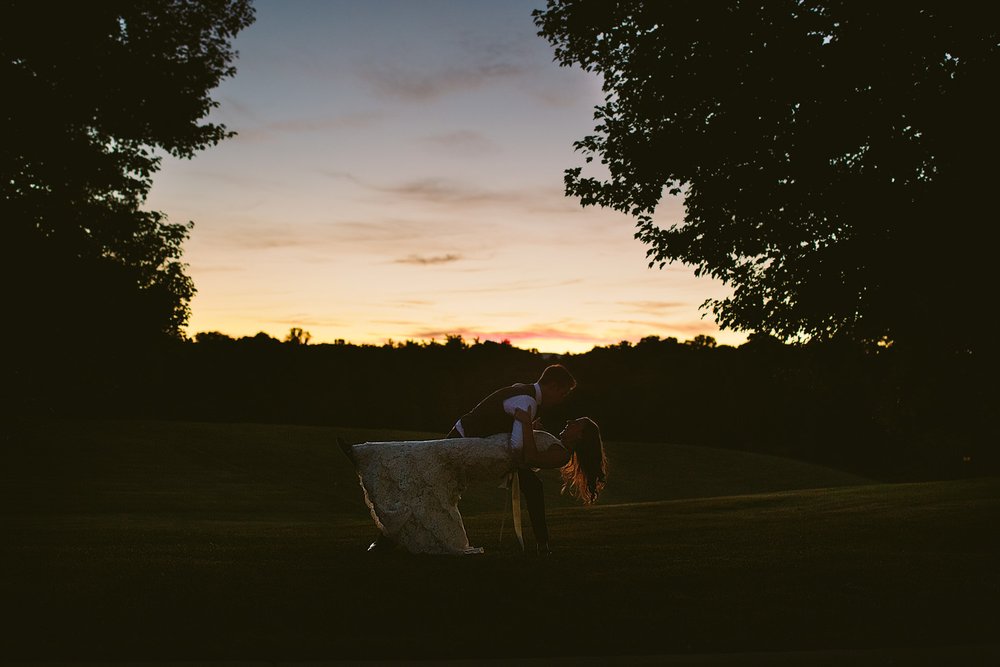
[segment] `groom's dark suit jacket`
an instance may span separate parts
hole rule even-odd
[[[504,411],[503,403],[509,398],[522,395],[535,397],[535,384],[516,384],[495,391],[482,400],[478,405],[460,419],[466,437],[483,437],[498,433],[511,433],[515,419]],[[541,480],[530,468],[521,467],[517,470],[521,491],[525,499],[533,531],[538,544],[548,544],[548,534]],[[456,428],[452,428],[447,437],[463,437]]]
[[[511,433],[515,419],[504,411],[503,403],[509,398],[523,395],[535,398],[535,389],[533,384],[516,384],[509,387],[502,388],[494,392],[481,401],[478,405],[460,419],[465,435],[469,437],[483,437],[497,433],[505,432]]]

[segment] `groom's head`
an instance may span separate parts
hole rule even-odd
[[[556,405],[562,402],[576,386],[576,381],[570,373],[564,366],[556,364],[545,368],[538,381],[542,393],[541,400],[542,404],[549,406]]]

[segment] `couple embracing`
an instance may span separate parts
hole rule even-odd
[[[539,552],[548,553],[548,535],[541,481],[535,472],[539,469],[560,469],[564,489],[588,504],[594,502],[605,485],[607,464],[599,427],[586,417],[569,421],[558,437],[536,428],[540,411],[563,402],[577,384],[567,369],[560,365],[547,366],[536,383],[511,385],[493,392],[459,420],[444,439],[423,441],[369,442],[351,446],[341,442],[341,446],[352,461],[359,476],[365,500],[380,534],[369,550],[400,547],[412,553],[463,554],[482,553],[483,549],[471,546],[457,505],[469,483],[506,479],[511,492],[515,532],[523,547],[520,529],[520,495],[524,496]]]

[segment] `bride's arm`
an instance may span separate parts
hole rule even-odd
[[[561,447],[550,447],[544,452],[538,452],[535,441],[533,425],[531,415],[524,410],[516,409],[514,417],[521,423],[523,436],[522,459],[524,465],[540,468],[559,468],[566,464],[567,460],[566,453]]]

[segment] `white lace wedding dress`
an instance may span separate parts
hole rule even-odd
[[[421,441],[371,442],[354,445],[353,452],[366,503],[379,530],[386,536],[412,553],[447,554],[482,553],[482,549],[470,546],[458,505],[462,494],[470,482],[499,480],[516,468],[509,434],[502,433],[483,438],[457,438]],[[541,452],[560,441],[545,431],[535,431],[536,448]]]

